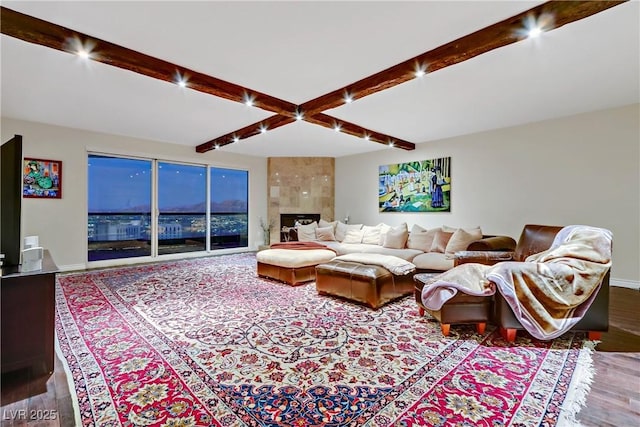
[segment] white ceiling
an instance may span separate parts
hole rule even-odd
[[[236,84],[299,104],[339,88],[542,3],[537,1],[288,2],[161,2],[1,2],[4,6]],[[635,0],[528,40],[518,42],[326,112],[347,121],[418,144],[454,136],[640,102],[640,3]],[[81,61],[79,57],[1,35],[1,98],[2,116],[192,146],[197,145],[273,115],[269,112],[229,101],[99,63]],[[342,156],[388,148],[383,146],[301,121],[221,148],[225,151],[262,156]]]

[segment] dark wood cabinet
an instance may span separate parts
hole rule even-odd
[[[3,267],[0,280],[1,300],[1,326],[0,361],[2,373],[28,368],[33,376],[52,373],[54,369],[54,330],[55,308],[55,276],[58,269],[48,251],[44,251],[42,269],[36,271],[22,272],[20,266]]]

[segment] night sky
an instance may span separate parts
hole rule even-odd
[[[89,189],[89,213],[130,212],[149,212],[151,204],[151,174],[152,162],[148,160],[128,159],[90,155],[88,165]],[[163,162],[158,162],[158,177],[159,205],[160,211],[180,210],[184,208],[199,205],[204,209],[206,198],[206,166],[185,165]],[[233,200],[242,200],[246,206],[248,191],[248,172],[239,170],[211,168],[212,192],[211,201],[217,203]]]

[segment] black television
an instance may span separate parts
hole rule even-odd
[[[16,266],[20,264],[21,230],[22,173],[22,135],[15,135],[12,139],[2,144],[0,151],[0,230],[0,253],[4,254],[2,266]]]

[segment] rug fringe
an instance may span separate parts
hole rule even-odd
[[[595,347],[599,341],[586,341],[580,351],[575,369],[564,401],[560,412],[557,427],[579,427],[583,425],[575,418],[585,404],[595,373],[593,365],[592,355],[595,350]]]
[[[56,332],[55,337],[55,351],[58,358],[62,363],[72,403],[74,418],[75,425],[79,426],[83,425],[81,417],[78,399],[72,373],[68,365],[66,358],[63,353],[60,347],[58,338]]]

